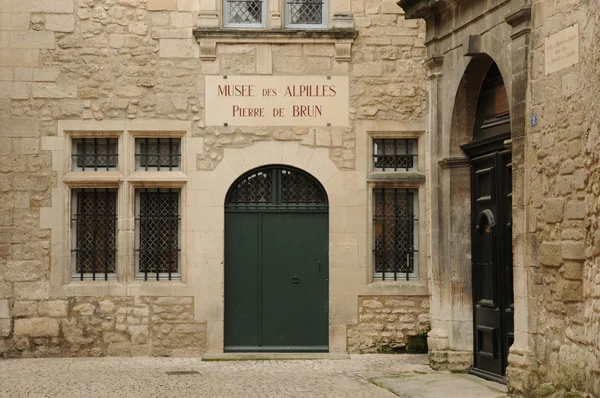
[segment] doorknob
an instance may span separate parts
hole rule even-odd
[[[300,282],[300,278],[296,276],[295,275],[292,279],[292,281],[294,284],[298,284]]]

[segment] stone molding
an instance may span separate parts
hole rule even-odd
[[[513,33],[510,35],[513,40],[518,37],[531,31],[531,8],[523,8],[507,16],[505,20],[513,29]]]
[[[335,28],[324,30],[293,30],[289,29],[283,30],[228,29],[208,28],[194,28],[193,33],[198,41],[200,48],[200,60],[213,61],[216,59],[216,46],[218,43],[225,44],[333,44],[335,47],[335,60],[342,62],[346,62],[350,61],[351,55],[351,46],[358,33],[354,28]]]
[[[438,161],[439,166],[443,169],[458,168],[465,167],[469,167],[469,158],[467,157],[448,157],[442,159]]]

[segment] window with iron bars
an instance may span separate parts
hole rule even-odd
[[[180,279],[180,268],[181,260],[180,237],[181,220],[180,213],[180,189],[137,189],[135,196],[136,201],[135,206],[136,211],[135,224],[135,249],[136,277],[146,280],[153,279],[157,280],[166,279]]]
[[[169,171],[180,170],[181,150],[181,140],[178,138],[136,138],[136,151],[135,155],[136,161],[136,170],[151,171]]]
[[[416,171],[417,167],[417,139],[373,139],[373,171]]]
[[[301,29],[327,28],[328,18],[327,16],[328,4],[327,0],[285,0],[284,17],[286,28]],[[265,28],[267,20],[267,0],[223,0],[223,26],[237,28]]]
[[[109,171],[116,170],[118,157],[118,138],[74,138],[72,141],[72,170],[77,171]]]
[[[71,223],[72,239],[71,251],[73,270],[73,278],[79,279],[106,280],[116,278],[117,250],[117,189],[93,188],[95,189],[72,189]]]
[[[373,246],[374,278],[384,280],[389,279],[398,280],[399,278],[408,280],[418,278],[418,198],[417,191],[413,189],[397,188],[374,188],[373,193],[373,231],[374,239]]]

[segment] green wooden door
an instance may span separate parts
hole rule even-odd
[[[327,201],[323,188],[313,178],[298,170],[282,166],[273,166],[250,172],[235,182],[227,196],[225,223],[225,351],[328,351],[328,224]]]

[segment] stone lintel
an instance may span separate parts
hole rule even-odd
[[[339,61],[350,61],[351,45],[358,32],[352,28],[335,28],[324,30],[291,30],[293,29],[278,30],[228,29],[210,28],[197,28],[192,32],[200,44],[200,59],[205,60],[216,60],[216,47],[217,43],[228,44],[335,44],[335,58]]]

